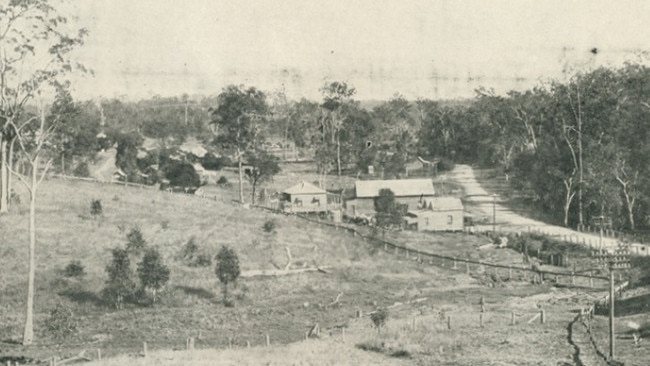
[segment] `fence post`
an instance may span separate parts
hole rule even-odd
[[[545,311],[543,308],[541,311],[541,315],[540,320],[541,318],[541,324],[545,324],[546,320],[546,316]]]
[[[466,266],[466,274],[470,275],[468,274],[470,274],[470,269],[469,262],[465,262]]]
[[[511,280],[512,278],[512,268],[510,265],[508,268],[508,280]]]
[[[146,341],[144,342],[143,343],[143,355],[146,359],[147,357],[147,345]]]
[[[451,329],[451,318],[449,315],[447,318],[447,327],[450,331]]]
[[[592,271],[590,271],[589,276],[589,286],[592,287],[593,287],[593,282]]]
[[[457,264],[456,257],[454,257],[453,262],[453,269],[457,269]]]
[[[266,346],[269,347],[270,345],[270,337],[268,333],[266,335]]]
[[[483,320],[483,313],[479,313],[479,324],[482,329],[484,325]]]
[[[515,315],[514,311],[511,311],[511,325],[513,325],[513,327],[516,323]]]
[[[101,353],[101,349],[98,348],[97,351],[97,359],[100,360],[102,359]]]
[[[246,342],[247,348],[250,348],[251,347],[250,343],[251,342],[247,340]]]

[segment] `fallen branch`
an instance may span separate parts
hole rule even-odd
[[[85,356],[85,350],[83,350],[76,356],[56,362],[53,363],[57,366],[72,362],[79,361],[84,361],[89,362],[92,360]]]
[[[338,304],[341,296],[343,295],[343,292],[340,292],[336,297],[334,301],[326,306],[329,306],[327,307],[332,306]]]
[[[318,337],[320,332],[320,328],[318,323],[315,324],[315,325],[311,327],[311,328],[308,332],[308,336],[309,338],[314,337]]]
[[[245,271],[241,273],[241,277],[247,278],[261,276],[273,276],[271,277],[304,273],[311,272],[317,272],[315,271],[326,273],[324,268],[331,268],[329,267],[313,267],[311,268],[305,268],[289,270],[279,269],[257,270],[251,270]]]
[[[291,266],[292,262],[292,258],[291,253],[289,247],[285,247],[286,251],[286,253],[288,261],[284,268],[284,270],[289,270]]]
[[[541,313],[538,313],[529,320],[528,321],[527,323],[530,324],[540,317],[541,315]]]

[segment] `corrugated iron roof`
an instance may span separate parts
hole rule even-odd
[[[355,182],[356,197],[360,198],[369,197],[378,197],[380,189],[390,189],[396,197],[405,196],[418,196],[422,195],[427,196],[431,196],[435,194],[432,181],[431,179],[407,179],[403,180],[367,180],[365,181],[359,180]]]
[[[300,183],[284,190],[283,193],[294,195],[299,194],[324,194],[328,193],[324,190],[308,182],[302,181]]]

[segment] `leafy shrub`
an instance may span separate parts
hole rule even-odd
[[[275,220],[271,219],[272,220],[267,220],[263,225],[263,229],[265,232],[270,233],[275,232],[276,227],[277,229],[277,224]]]
[[[230,185],[229,181],[228,180],[225,176],[221,176],[216,182],[217,186],[224,187],[229,187]]]
[[[411,353],[407,350],[403,349],[399,349],[390,354],[391,357],[402,358],[411,358]]]
[[[356,344],[355,346],[360,349],[365,351],[369,351],[373,352],[382,353],[384,349],[384,345],[382,341],[381,345],[379,342],[375,341],[368,341],[368,342]]]
[[[65,268],[63,273],[65,277],[83,277],[85,274],[85,269],[81,261],[77,260],[72,260]]]
[[[65,339],[77,332],[77,322],[71,308],[62,304],[57,304],[55,308],[51,312],[45,323],[47,330],[57,339]]]
[[[226,246],[223,246],[217,255],[217,262],[215,270],[215,273],[217,277],[222,284],[222,288],[224,300],[224,304],[229,307],[233,305],[228,298],[228,285],[231,283],[236,281],[240,274],[239,260],[235,251]]]
[[[438,166],[438,171],[440,172],[451,171],[455,167],[455,163],[448,159],[444,158],[440,160],[437,166]]]
[[[143,289],[150,289],[152,292],[152,301],[155,305],[157,298],[157,291],[164,287],[164,286],[168,281],[170,277],[170,270],[163,262],[160,253],[154,248],[150,248],[144,255],[142,260],[138,265],[137,272]]]
[[[133,279],[133,274],[130,265],[130,261],[128,253],[126,250],[119,248],[115,248],[111,251],[113,257],[111,263],[106,268],[108,278],[106,282],[106,286],[103,291],[103,295],[105,299],[113,304],[118,309],[122,309],[124,301],[133,294],[136,287]]]
[[[101,200],[95,199],[94,198],[91,202],[90,211],[91,215],[95,217],[103,215],[103,206],[102,208]]]
[[[218,157],[211,153],[207,153],[202,159],[202,164],[205,169],[210,170],[221,170],[223,167],[232,165],[232,161],[226,157]]]
[[[375,312],[371,314],[370,318],[378,332],[379,333],[382,327],[385,326],[386,321],[388,317],[388,310],[385,308],[380,308],[375,311]]]
[[[78,164],[75,168],[73,172],[73,175],[79,177],[90,177],[90,172],[89,167],[87,162],[83,161],[82,162]]]
[[[202,253],[195,257],[195,258],[193,262],[192,263],[193,266],[200,267],[207,267],[212,265],[212,258],[209,254]]]
[[[194,236],[193,235],[183,247],[181,251],[181,256],[183,259],[190,260],[194,259],[199,249],[199,247]]]
[[[141,252],[146,246],[146,242],[144,238],[140,228],[138,226],[134,226],[131,230],[127,235],[127,240],[126,249],[128,252],[137,253]]]
[[[200,178],[196,171],[192,165],[188,163],[176,163],[167,171],[166,176],[172,186],[187,187],[198,187],[201,183]]]
[[[165,230],[169,228],[169,220],[164,220],[162,221],[161,222],[161,227],[164,231]]]

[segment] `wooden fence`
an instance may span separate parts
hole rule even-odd
[[[577,281],[581,280],[593,287],[596,280],[600,285],[605,285],[610,280],[606,277],[598,276],[588,273],[551,271],[519,266],[498,264],[452,256],[441,255],[411,248],[390,242],[361,232],[352,226],[324,220],[315,219],[302,215],[293,215],[309,222],[347,232],[353,236],[358,237],[380,249],[396,255],[402,255],[412,260],[457,270],[462,270],[469,274],[473,272],[479,272],[488,273],[487,268],[491,270],[496,278],[528,280],[538,283],[551,280],[558,284],[570,286],[578,286]],[[278,212],[263,206],[253,206],[262,209]],[[291,213],[282,213],[288,215]]]

